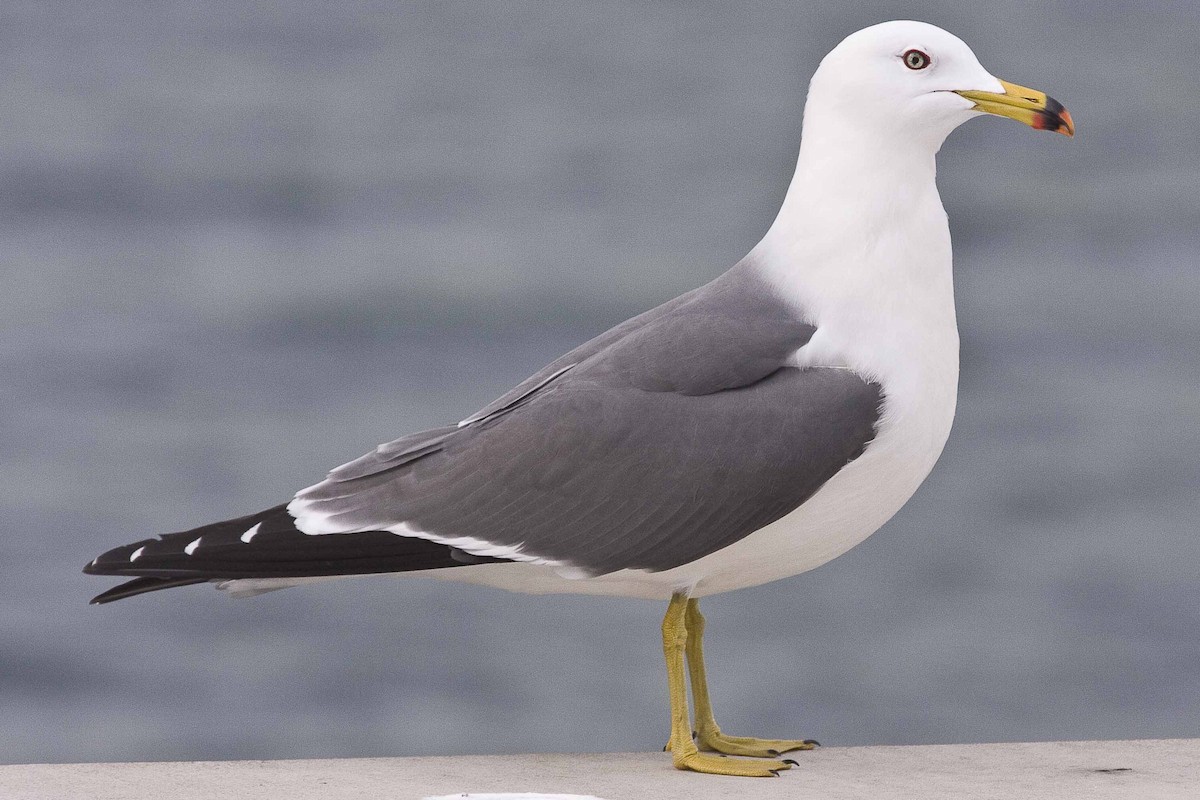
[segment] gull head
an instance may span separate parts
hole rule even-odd
[[[1073,121],[1063,106],[1042,92],[999,80],[983,68],[970,48],[961,39],[933,25],[911,21],[891,21],[852,33],[827,55],[812,79],[805,115],[806,137],[810,127],[821,127],[830,120],[834,137],[858,135],[931,147],[935,153],[948,134],[964,121],[984,113],[1008,117],[1036,128],[1074,135]]]

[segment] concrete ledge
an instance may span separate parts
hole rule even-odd
[[[193,800],[234,797],[293,800],[384,798],[402,800],[466,793],[507,792],[574,793],[612,800],[682,800],[778,798],[960,800],[1076,799],[1194,800],[1200,797],[1200,739],[890,747],[826,748],[795,755],[800,765],[775,779],[741,779],[683,773],[672,769],[667,754],[537,755],[275,761],[36,765],[0,766],[0,798],[7,800],[130,800],[134,798]]]

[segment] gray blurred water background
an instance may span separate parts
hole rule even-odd
[[[425,580],[361,579],[235,601],[201,586],[90,608],[86,600],[112,583],[78,572],[101,549],[272,505],[383,439],[464,417],[571,345],[716,275],[754,245],[773,217],[792,172],[806,84],[820,57],[848,32],[891,17],[927,19],[960,34],[997,76],[1050,91],[1073,111],[1080,133],[1073,142],[989,118],[955,132],[940,155],[940,182],[954,232],[963,365],[958,421],[942,460],[916,498],[881,532],[842,558],[806,575],[706,601],[715,699],[730,732],[817,737],[829,744],[1200,736],[1200,492],[1200,211],[1200,104],[1196,103],[1200,10],[1186,2],[631,3],[6,2],[0,13],[0,456],[4,533],[0,541],[0,762],[205,759],[657,749],[668,732],[656,603],[610,599],[529,597]]]

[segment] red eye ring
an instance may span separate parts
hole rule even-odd
[[[921,70],[927,68],[931,62],[930,56],[926,53],[917,49],[908,49],[902,56],[902,60],[907,67],[912,70]]]

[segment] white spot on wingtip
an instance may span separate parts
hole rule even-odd
[[[250,543],[256,534],[257,535],[260,530],[262,524],[261,522],[254,525],[240,536],[240,540],[245,543]]]
[[[199,547],[202,537],[199,537],[187,545],[184,549],[185,554],[189,555],[193,555],[197,548]]]
[[[129,558],[129,560],[131,563],[137,560],[143,553],[146,547],[144,546],[138,548],[133,552]]]

